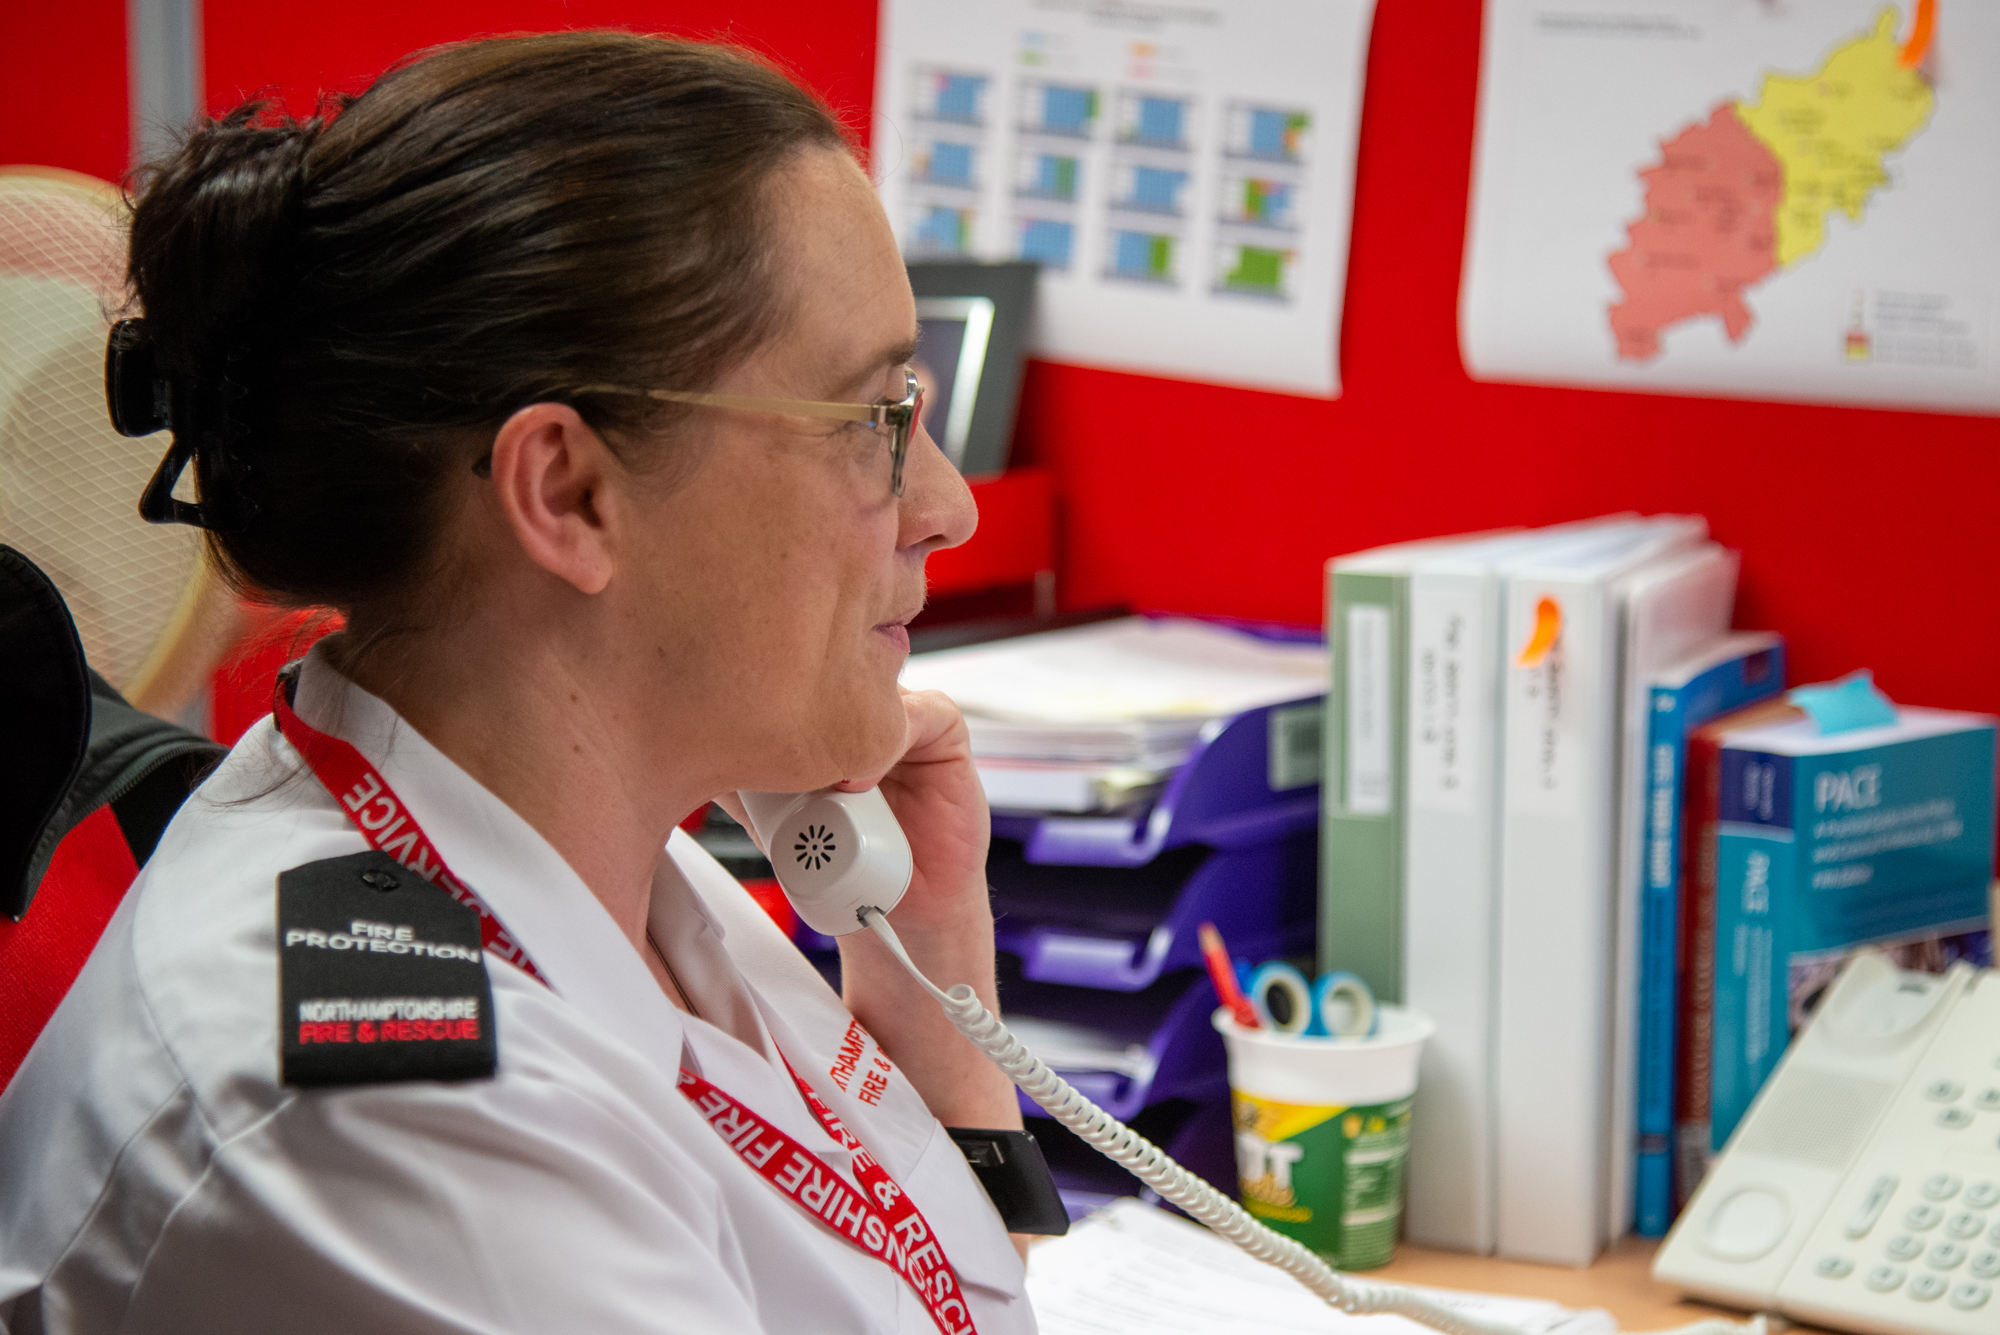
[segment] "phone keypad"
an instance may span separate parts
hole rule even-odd
[[[1907,1273],[1904,1267],[1891,1264],[1878,1264],[1870,1269],[1865,1278],[1865,1284],[1870,1290],[1880,1293],[1890,1292],[1900,1287],[1906,1277]]]
[[[1958,1211],[1947,1217],[1944,1226],[1944,1232],[1950,1237],[1963,1240],[1978,1237],[1986,1225],[1985,1216],[1969,1211]]]
[[[1993,1281],[2000,1280],[2000,1219],[1991,1222],[1983,1211],[2000,1203],[2000,1182],[1982,1178],[1967,1181],[1958,1174],[1941,1171],[1915,1182],[1917,1200],[1907,1202],[1898,1218],[1903,1228],[1882,1238],[1880,1259],[1872,1264],[1861,1261],[1860,1283],[1876,1294],[1900,1293],[1906,1300],[1927,1304],[1943,1300],[1945,1306],[1964,1312],[1983,1310],[1993,1299]],[[1901,1180],[1886,1173],[1876,1179],[1866,1201],[1845,1230],[1850,1238],[1862,1238],[1894,1202]],[[1856,1274],[1857,1261],[1850,1256],[1829,1252],[1814,1262],[1814,1275],[1829,1281],[1845,1281]],[[1925,1090],[1940,1089],[1951,1082],[1940,1081]],[[1963,1207],[1946,1212],[1945,1202]]]
[[[1963,1179],[1955,1174],[1947,1172],[1934,1173],[1923,1182],[1922,1192],[1929,1200],[1941,1202],[1949,1200],[1957,1194],[1963,1184]]]
[[[1948,1281],[1936,1273],[1924,1272],[1911,1277],[1907,1291],[1910,1297],[1919,1301],[1931,1301],[1943,1295],[1949,1287]]]
[[[1955,1268],[1965,1260],[1967,1253],[1963,1245],[1950,1242],[1940,1242],[1931,1248],[1926,1258],[1927,1265],[1936,1270],[1947,1270]]]

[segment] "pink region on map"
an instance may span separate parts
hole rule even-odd
[[[1716,107],[1706,124],[1695,123],[1662,145],[1662,160],[1639,173],[1645,187],[1645,215],[1628,226],[1629,246],[1609,258],[1609,267],[1626,295],[1609,313],[1620,359],[1647,360],[1659,354],[1661,332],[1678,322],[1707,315],[1720,316],[1730,341],[1740,341],[1753,321],[1741,293],[1777,268],[1774,214],[1783,190],[1783,172],[1775,156],[1744,127],[1731,102]]]

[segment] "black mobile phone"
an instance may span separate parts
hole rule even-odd
[[[1069,1219],[1047,1164],[1033,1135],[1024,1131],[965,1128],[946,1128],[994,1203],[1010,1233],[1061,1236],[1068,1232]]]

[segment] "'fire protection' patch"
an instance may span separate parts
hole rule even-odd
[[[378,850],[293,867],[277,878],[282,1082],[290,1086],[319,1087],[419,1080],[462,1080],[489,1077],[496,1069],[497,1049],[490,988],[481,947],[478,914]]]

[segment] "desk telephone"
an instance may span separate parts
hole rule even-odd
[[[1777,1067],[1680,1218],[1655,1262],[1655,1276],[1694,1293],[1854,1331],[1962,1335],[2000,1331],[2000,1005],[2000,974],[1959,964],[1942,976],[1901,971],[1871,952],[1850,963]]]
[[[909,886],[913,868],[910,847],[879,789],[853,793],[825,789],[806,794],[739,793],[756,835],[768,853],[779,883],[802,921],[822,934],[839,937],[862,929],[873,931],[961,1032],[1048,1113],[1181,1208],[1253,1256],[1284,1269],[1333,1306],[1356,1316],[1392,1312],[1451,1335],[1529,1335],[1504,1323],[1463,1312],[1425,1291],[1341,1275],[1304,1246],[1265,1227],[1228,1197],[1180,1166],[1156,1147],[1102,1111],[1034,1056],[980,1003],[969,985],[939,989],[911,961],[886,918]],[[1765,1335],[1762,1317],[1743,1323],[1713,1319],[1686,1326],[1678,1335]]]

